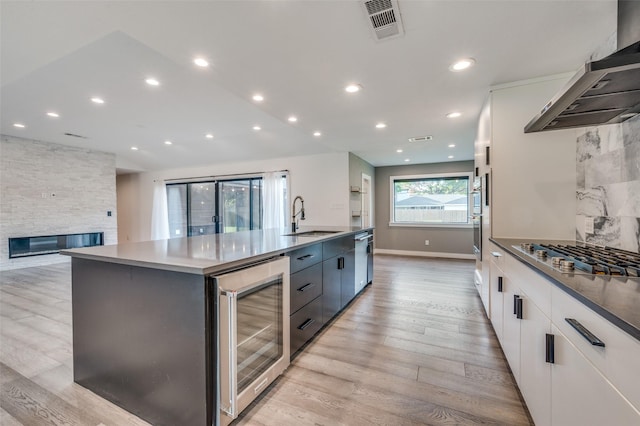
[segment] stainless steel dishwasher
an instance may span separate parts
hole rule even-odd
[[[368,282],[367,265],[368,267],[368,255],[367,250],[369,242],[369,239],[374,237],[368,233],[357,234],[354,238],[355,242],[355,294],[359,293],[364,288]]]

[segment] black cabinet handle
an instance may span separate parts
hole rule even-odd
[[[303,292],[315,286],[315,283],[311,282],[310,282],[298,288],[297,291]]]
[[[310,258],[314,257],[314,255],[312,254],[307,254],[297,258],[297,260],[298,260],[302,261],[307,259]]]
[[[516,317],[519,319],[523,319],[523,299],[519,297],[518,298],[516,302]]]
[[[513,314],[516,315],[517,315],[518,310],[517,312],[518,299],[521,297],[519,295],[515,295],[514,293],[513,308]]]
[[[500,276],[498,278],[498,292],[503,292],[503,278],[504,277]]]
[[[546,334],[545,356],[545,362],[554,364],[554,358],[555,354],[554,347],[554,337],[556,337],[552,334]]]
[[[338,260],[338,269],[344,269],[344,257],[339,257]]]
[[[308,327],[315,322],[315,320],[311,318],[308,318],[304,323],[297,327],[300,330],[304,330]]]
[[[605,347],[605,343],[598,338],[579,322],[575,319],[569,318],[565,318],[565,321],[569,323],[572,327],[588,341],[594,346]]]

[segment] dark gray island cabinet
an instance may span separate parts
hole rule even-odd
[[[288,256],[290,263],[290,354],[295,354],[335,315],[355,297],[353,274],[354,235],[364,232],[373,233],[373,229],[333,228],[334,233],[310,237],[281,235],[277,230],[254,231],[70,250],[63,253],[72,256],[72,297],[74,381],[155,425],[212,425],[220,422],[218,322],[218,290],[213,277],[282,256]]]

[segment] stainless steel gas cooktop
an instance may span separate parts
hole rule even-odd
[[[575,273],[616,276],[640,277],[640,254],[619,249],[585,244],[568,245],[560,244],[549,244],[524,243],[512,247],[553,269],[563,273]]]

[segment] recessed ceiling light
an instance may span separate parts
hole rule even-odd
[[[397,153],[401,153],[404,151],[401,149],[397,149],[396,151]]]
[[[213,139],[214,137],[214,135],[210,133],[209,133],[204,136],[208,139]]]
[[[209,65],[208,61],[206,59],[199,57],[194,59],[194,64],[200,67],[208,67]]]
[[[151,77],[149,79],[148,77],[145,81],[148,85],[155,86],[159,86],[160,82],[156,79]]]
[[[24,124],[20,123],[14,123],[13,126],[19,128],[25,128],[26,126]]]
[[[92,96],[91,101],[98,104],[103,104],[106,102],[101,98],[97,97],[93,97]]]
[[[59,116],[60,115],[54,112],[47,112],[47,114],[49,117],[58,118]]]
[[[459,112],[455,111],[447,114],[446,115],[447,118],[457,118],[461,116],[462,114]]]
[[[349,93],[355,93],[361,90],[362,90],[362,86],[359,84],[350,84],[345,87],[345,91]]]
[[[262,102],[264,99],[263,95],[259,94],[254,94],[252,98],[254,101],[258,102]]]
[[[131,150],[137,151],[138,149],[138,147],[134,146],[133,147],[132,145]]]
[[[448,157],[449,159],[453,159],[455,157],[453,155],[449,155]]]
[[[453,148],[457,145],[453,144],[449,144],[448,146],[449,148]]]
[[[289,118],[288,116],[288,121],[291,122],[297,122],[297,120],[298,120],[296,116],[290,116]]]
[[[316,131],[312,134],[317,137],[318,137],[322,135],[323,134],[319,131]]]
[[[407,158],[403,161],[408,162],[411,160],[408,158]]]
[[[475,60],[472,58],[466,58],[458,61],[450,65],[449,69],[454,72],[462,71],[463,70],[467,69],[475,64]]]
[[[257,126],[253,126],[253,130],[257,131],[261,130],[261,127],[256,125]]]
[[[381,122],[382,123],[377,123],[375,127],[379,129],[386,128],[387,126],[386,124]]]
[[[168,145],[172,145],[172,142],[169,140],[167,140],[163,142],[165,143],[163,144]]]

